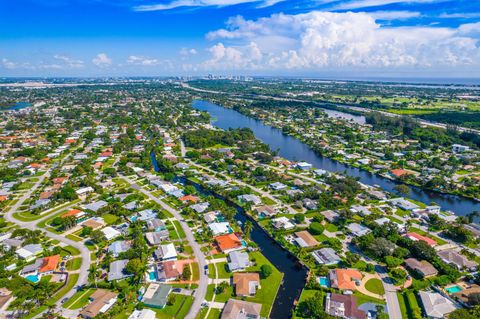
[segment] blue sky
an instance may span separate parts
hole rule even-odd
[[[338,76],[459,77],[480,77],[480,1],[472,0],[207,0],[0,0],[0,76],[42,76],[177,75],[230,74],[315,76],[319,77]]]

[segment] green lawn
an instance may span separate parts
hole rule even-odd
[[[322,304],[323,306],[324,296],[324,292],[323,292],[319,290],[311,290],[304,288],[306,289],[303,289],[300,297],[298,303],[299,304],[309,298],[310,298],[314,297],[316,293],[320,293],[322,296],[321,301],[322,299]],[[293,314],[293,319],[301,319],[306,318],[301,316],[295,310],[294,316]]]
[[[64,308],[71,309],[79,309],[86,305],[87,304],[89,300],[88,299],[90,296],[95,290],[93,289],[85,289],[87,290],[82,290],[74,294],[63,306]]]
[[[49,302],[53,304],[54,303],[61,299],[64,295],[74,287],[78,280],[79,274],[70,274],[68,278],[67,284],[54,295],[49,301]]]
[[[66,246],[62,248],[65,251],[69,254],[73,256],[80,255],[80,251],[76,248],[72,246],[68,245],[70,246]]]
[[[82,261],[82,260],[79,256],[78,258],[70,259],[71,260],[67,261],[66,266],[67,270],[76,270],[80,269]]]
[[[79,242],[83,240],[84,239],[73,234],[69,234],[65,236],[65,237],[74,241]]]
[[[117,223],[118,219],[118,217],[114,215],[110,214],[103,214],[102,217],[107,225],[112,225]]]
[[[219,262],[221,263],[216,263],[216,267],[218,274],[218,278],[230,278],[232,275],[232,273],[228,271],[228,266],[227,262]]]
[[[186,236],[183,230],[183,229],[180,224],[179,221],[175,221],[177,220],[173,221],[173,225],[174,224],[176,229],[178,233],[179,238],[182,239],[186,238]]]
[[[363,294],[357,291],[355,291],[354,294],[356,296],[357,300],[357,305],[359,305],[370,302],[373,303],[382,304],[382,305],[386,303],[384,300],[377,299]]]
[[[385,293],[382,281],[381,280],[376,278],[372,278],[366,282],[365,287],[367,290],[373,293],[380,295],[384,295]]]
[[[176,294],[172,294],[176,296],[175,303],[172,305],[167,305],[162,309],[156,309],[152,308],[156,313],[156,318],[159,319],[172,319],[170,318],[180,319],[184,318],[190,308],[190,307],[193,302],[193,296],[188,296]]]
[[[246,298],[247,302],[248,301],[254,302],[262,304],[261,316],[269,317],[270,311],[282,281],[283,273],[279,272],[259,251],[250,253],[250,257],[254,257],[256,261],[256,265],[248,268],[247,271],[259,271],[260,267],[265,264],[269,264],[273,270],[272,274],[266,279],[261,279],[261,289],[258,290],[255,296]]]

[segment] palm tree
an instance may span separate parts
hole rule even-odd
[[[247,220],[244,225],[243,233],[244,232],[246,238],[250,238],[250,235],[253,228],[253,225],[251,221],[249,220]]]
[[[88,277],[89,281],[90,281],[94,282],[96,289],[97,287],[97,278],[98,270],[96,265],[95,264],[91,264],[89,269],[88,270]]]

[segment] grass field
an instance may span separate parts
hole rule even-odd
[[[380,279],[372,278],[366,282],[365,287],[367,290],[373,293],[380,295],[384,295],[385,293],[382,281]]]
[[[83,290],[79,291],[72,296],[68,301],[63,304],[63,307],[69,309],[79,309],[86,305],[87,304],[89,300],[88,299],[90,296],[95,290],[93,289],[85,289],[87,290]]]
[[[79,256],[78,258],[70,259],[71,260],[67,261],[66,266],[67,270],[73,271],[71,270],[76,270],[80,269],[82,262],[82,260]]]

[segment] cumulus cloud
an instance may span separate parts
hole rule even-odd
[[[156,59],[154,59],[142,56],[136,56],[132,55],[128,57],[127,62],[127,63],[136,65],[151,66],[159,64],[159,61]]]
[[[366,13],[336,13],[315,11],[309,13],[293,15],[277,14],[255,20],[246,20],[241,17],[235,17],[228,20],[226,28],[207,33],[207,39],[219,41],[208,50],[212,57],[203,63],[204,68],[227,69],[235,69],[244,68],[258,70],[292,69],[309,70],[318,70],[326,68],[369,67],[423,67],[469,65],[480,62],[480,50],[477,46],[477,39],[466,35],[477,26],[464,26],[457,29],[425,27],[382,27],[375,22],[375,18]]]
[[[112,59],[108,57],[109,56],[105,53],[99,53],[92,59],[92,63],[97,66],[100,67],[108,67],[112,65]]]
[[[143,5],[135,6],[133,10],[140,11],[158,11],[169,10],[184,7],[209,7],[214,6],[218,7],[229,6],[248,3],[259,3],[258,8],[263,8],[271,6],[286,0],[176,0],[165,4],[165,3],[147,5]]]

